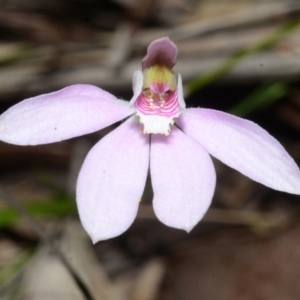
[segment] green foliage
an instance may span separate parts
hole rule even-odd
[[[229,113],[242,117],[244,117],[248,115],[252,112],[263,107],[266,107],[278,101],[284,97],[288,93],[289,89],[287,85],[283,83],[278,82],[278,83],[267,84],[260,87],[256,90],[249,96],[231,109],[230,108]]]
[[[62,196],[53,198],[49,201],[45,202],[45,200],[41,200],[40,202],[28,203],[24,205],[24,209],[31,215],[34,217],[43,218],[57,217],[61,217],[72,214],[75,214],[77,210],[75,201],[73,198],[65,196]],[[19,219],[19,215],[14,209],[10,208],[5,208],[0,210],[0,229],[9,227],[16,223]]]

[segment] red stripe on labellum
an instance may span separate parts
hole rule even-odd
[[[142,93],[140,95],[137,99],[134,105],[136,110],[142,114],[147,115],[155,115],[168,117],[172,117],[177,116],[181,112],[178,101],[177,90],[160,95],[161,94],[155,94],[146,90]]]

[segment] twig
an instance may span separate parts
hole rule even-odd
[[[196,22],[180,25],[169,30],[162,29],[147,31],[145,30],[135,37],[139,44],[144,44],[144,46],[148,45],[150,41],[159,36],[168,36],[176,41],[178,41],[215,32],[233,29],[260,23],[280,18],[281,17],[290,15],[300,12],[300,6],[298,1],[291,1],[289,4],[285,3],[275,3],[254,6],[253,9],[242,10],[241,12],[225,16],[221,18],[205,21],[201,20]]]
[[[273,19],[294,13],[299,12],[300,8],[300,4],[295,1],[291,5],[280,3],[274,5],[273,3],[264,5],[254,6],[254,8],[250,10],[242,11],[240,13],[233,15],[224,17],[223,19],[219,19],[217,22],[214,20],[205,22],[201,21],[177,27],[172,30],[170,30],[169,35],[175,39],[184,39],[209,33],[229,29],[250,25],[256,24],[260,22],[266,22]]]
[[[0,196],[2,196],[10,206],[16,210],[20,215],[30,226],[36,233],[43,243],[47,245],[60,260],[66,268],[74,280],[86,299],[87,300],[94,300],[94,299],[90,292],[83,281],[81,279],[79,275],[77,274],[64,255],[54,244],[52,240],[44,231],[35,219],[32,218],[14,198],[6,189],[6,188],[0,185]]]

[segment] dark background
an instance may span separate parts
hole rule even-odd
[[[94,247],[82,229],[78,219],[74,196],[77,175],[86,153],[98,140],[113,128],[108,128],[96,133],[55,144],[33,147],[21,147],[0,143],[0,183],[21,207],[21,216],[6,195],[0,194],[0,299],[86,299],[65,266],[53,251],[52,242],[63,253],[94,299],[142,299],[216,300],[299,299],[300,251],[299,196],[277,192],[254,182],[216,160],[217,187],[211,208],[203,219],[190,234],[164,226],[156,219],[151,208],[152,192],[150,184],[146,187],[137,219],[129,230],[119,237],[99,243]],[[140,68],[140,63],[150,41],[162,36],[169,36],[179,47],[179,57],[175,70],[182,75],[185,86],[187,106],[212,108],[230,112],[255,121],[279,140],[299,165],[300,157],[300,7],[299,1],[227,0],[198,0],[156,1],[152,0],[70,1],[7,0],[0,2],[0,112],[28,97],[53,91],[75,83],[90,83],[105,89],[121,98],[130,100],[132,95],[131,78],[133,71]],[[27,216],[36,221],[44,236],[52,237],[43,241],[36,233],[36,226],[25,220]]]

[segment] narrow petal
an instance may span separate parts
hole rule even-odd
[[[178,74],[177,92],[178,94],[178,101],[181,108],[184,109],[186,108],[186,106],[184,98],[183,88],[182,79],[180,74]]]
[[[142,91],[143,81],[143,74],[140,70],[136,70],[133,74],[132,80],[133,92],[134,93],[132,98],[130,102],[130,106],[132,106],[140,95]]]
[[[154,193],[154,197],[153,204],[155,212],[160,221],[169,226],[189,231],[196,225],[206,212],[211,202],[213,195],[215,186],[216,178],[214,167],[209,154],[196,142],[187,136],[174,126],[169,137],[161,135],[152,135],[151,141],[150,164],[151,177]]]
[[[139,202],[142,195],[146,180],[149,162],[149,136],[142,135],[138,130],[138,126],[136,123],[136,117],[132,117],[115,130],[106,136],[92,148],[87,157],[80,172],[77,185],[77,201],[80,218],[85,229],[91,237],[94,243],[98,241],[114,237],[119,235],[125,231],[132,223],[137,213]]]
[[[187,109],[176,122],[181,127],[183,131],[203,145],[208,152],[226,164],[252,179],[274,189],[295,194],[300,194],[300,174],[298,166],[277,140],[270,135],[263,129],[253,122],[222,112],[208,109]]]
[[[45,144],[55,142],[90,133],[99,130],[112,124],[132,114],[131,110],[128,102],[116,99],[113,95],[94,86],[88,85],[74,85],[52,93],[42,95],[25,100],[12,107],[0,116],[0,140],[13,144],[24,145],[30,145]]]

